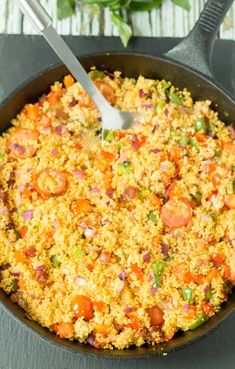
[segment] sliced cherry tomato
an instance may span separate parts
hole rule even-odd
[[[57,326],[53,325],[54,327],[54,329],[61,339],[62,338],[72,338],[74,334],[74,324],[70,322],[65,322],[67,323],[58,324]]]
[[[8,147],[12,154],[18,158],[26,158],[31,157],[36,153],[37,149],[37,145],[38,133],[35,131],[27,129],[17,128],[14,132],[10,137]]]
[[[93,304],[94,310],[98,310],[96,311],[103,312],[106,308],[106,304],[104,302],[100,301],[94,301]]]
[[[212,177],[212,182],[214,186],[215,187],[219,186],[221,183],[222,175],[218,174],[220,173],[215,173]]]
[[[191,221],[192,217],[192,209],[188,202],[183,199],[170,199],[169,201],[162,206],[161,213],[161,217],[163,222],[167,227],[174,228],[178,228],[186,225]]]
[[[213,306],[211,304],[207,303],[204,303],[201,305],[206,315],[209,316],[212,314],[213,310]]]
[[[197,141],[202,143],[206,141],[207,137],[206,135],[200,132],[198,132],[195,134],[195,139],[196,137]]]
[[[76,295],[72,300],[71,305],[71,309],[73,310],[76,319],[83,317],[86,321],[89,321],[93,316],[93,304],[90,298],[86,296],[82,295]]]
[[[230,196],[229,194],[225,196],[224,199],[224,203],[227,207],[231,209],[235,209],[235,194],[231,194]]]
[[[113,88],[108,84],[104,82],[100,81],[94,81],[94,82],[97,87],[101,92],[105,98],[110,104],[114,104],[116,99],[115,92]]]
[[[213,253],[211,256],[211,261],[217,265],[221,265],[223,262],[225,258],[223,254],[219,253]]]
[[[41,195],[45,198],[48,198],[52,196],[57,196],[63,194],[66,190],[67,186],[67,182],[65,173],[59,170],[58,170],[51,168],[45,168],[35,175],[34,174],[33,182],[35,190]]]
[[[162,309],[158,306],[157,305],[152,307],[148,309],[147,308],[148,313],[150,316],[150,325],[153,326],[159,326],[163,324],[164,322],[163,313]]]
[[[195,277],[194,274],[189,271],[185,272],[183,276],[183,280],[188,283],[193,282],[195,281]]]

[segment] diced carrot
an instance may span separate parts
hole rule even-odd
[[[198,132],[195,134],[195,138],[196,138],[198,142],[202,143],[206,141],[207,137],[206,135],[200,132]]]
[[[70,322],[60,324],[57,328],[57,333],[60,337],[61,338],[72,338],[74,334],[74,324]]]
[[[22,290],[26,290],[26,285],[23,279],[22,278],[18,280],[18,285],[21,291]]]
[[[22,263],[24,264],[28,262],[28,260],[24,253],[24,250],[22,249],[18,249],[20,250],[16,250],[14,253],[14,258],[16,259],[17,263]]]
[[[48,95],[47,97],[47,101],[48,101],[50,105],[54,106],[54,105],[58,104],[58,103],[60,100],[64,92],[61,88],[60,90],[55,91],[51,91]]]
[[[135,316],[137,315],[131,314],[130,313],[129,318],[131,321],[131,323],[129,323],[125,326],[128,327],[129,327],[135,330],[138,330],[140,326],[139,321],[139,319]]]
[[[42,115],[40,118],[39,122],[40,126],[45,127],[51,126],[52,122],[51,118],[50,118],[46,115]]]
[[[98,158],[95,158],[94,162],[94,166],[98,169],[103,173],[105,173],[109,170],[110,166],[110,164],[103,160]]]
[[[175,145],[172,145],[170,151],[170,155],[171,161],[175,162],[176,164],[182,156],[182,150],[180,150],[180,148]]]
[[[92,211],[92,207],[89,200],[87,199],[79,199],[77,200],[76,201],[76,210],[77,214],[88,213]]]
[[[227,207],[231,209],[235,209],[235,194],[230,194],[232,195],[225,195],[224,199],[224,203]]]
[[[137,279],[141,281],[143,281],[144,280],[143,269],[142,269],[135,263],[136,264],[132,264],[130,268],[132,273],[136,274]]]
[[[168,160],[168,156],[167,152],[161,152],[157,155],[159,155],[159,160],[160,162],[167,161]]]
[[[130,211],[130,212],[136,209],[136,205],[134,204],[133,204],[128,207],[128,211]]]
[[[207,277],[207,280],[210,282],[217,276],[218,272],[219,271],[215,268],[212,268]]]
[[[28,229],[26,226],[22,228],[19,232],[19,233],[22,239],[23,238],[27,235],[26,234]]]
[[[211,163],[207,163],[206,168],[206,172],[209,176],[210,175],[215,172],[216,168],[216,164],[213,162],[209,162]]]
[[[94,301],[93,304],[94,310],[98,310],[96,311],[103,312],[106,308],[106,304],[104,302],[100,301]]]
[[[22,194],[25,198],[29,199],[31,197],[32,193],[32,192],[29,188],[25,187],[24,188],[22,192]]]
[[[216,264],[219,265],[221,265],[223,262],[225,258],[223,254],[219,253],[213,253],[211,256],[211,261]]]
[[[115,159],[115,155],[114,154],[107,151],[102,150],[101,152],[101,156],[107,161],[109,162],[114,160]]]
[[[231,280],[232,276],[231,274],[231,270],[230,266],[229,266],[226,264],[224,264],[223,267],[223,277],[227,280]]]
[[[156,195],[152,193],[150,193],[148,197],[152,206],[155,208],[160,209],[161,205],[161,201],[159,197]]]
[[[194,281],[198,284],[200,285],[204,283],[204,275],[202,274],[198,274],[200,275],[194,276]]]
[[[95,332],[98,334],[100,334],[104,336],[108,335],[108,326],[107,326],[103,324],[96,324],[95,327]]]
[[[81,144],[77,143],[74,145],[74,148],[77,150],[81,150],[83,148]]]
[[[38,119],[39,115],[39,104],[37,103],[35,104],[30,104],[26,105],[26,114],[28,118],[34,121],[36,121]]]
[[[75,81],[73,77],[69,74],[70,75],[67,75],[65,76],[63,81],[66,88],[67,88],[73,85]]]
[[[220,173],[215,173],[212,177],[212,182],[215,187],[219,186],[221,183],[222,175],[218,174]]]
[[[125,131],[120,131],[118,132],[117,133],[118,137],[120,138],[124,138],[128,133]]]
[[[183,280],[188,283],[193,282],[195,281],[195,277],[194,274],[189,271],[185,272],[183,276]]]

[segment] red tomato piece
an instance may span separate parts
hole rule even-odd
[[[34,175],[33,182],[35,190],[41,195],[45,198],[48,198],[52,196],[57,196],[63,194],[66,190],[67,186],[67,182],[65,173],[59,170],[58,170],[51,168],[45,168],[38,173]]]
[[[90,298],[86,296],[82,295],[78,295],[74,297],[71,302],[71,309],[73,310],[76,319],[83,317],[87,322],[88,321],[93,317],[93,304]]]
[[[192,209],[188,202],[183,199],[175,199],[173,198],[163,205],[161,211],[161,217],[163,222],[167,227],[174,228],[178,228],[186,225],[191,221],[192,217]]]
[[[12,154],[18,158],[26,158],[31,157],[36,153],[37,149],[37,145],[38,133],[35,131],[27,129],[17,128],[14,132],[10,137],[8,147]]]

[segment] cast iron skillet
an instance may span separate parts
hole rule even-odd
[[[233,0],[209,0],[206,5],[196,25],[186,39],[163,57],[152,57],[147,55],[137,54],[117,53],[89,55],[79,60],[87,70],[94,65],[100,70],[106,70],[110,71],[121,70],[125,76],[134,77],[142,75],[148,78],[164,78],[181,88],[187,87],[194,99],[211,99],[214,107],[219,113],[221,118],[227,123],[232,123],[235,118],[235,104],[233,99],[213,78],[210,65],[211,53],[216,34],[223,19]],[[177,334],[171,341],[158,345],[154,348],[150,346],[120,350],[99,350],[86,345],[61,339],[35,322],[27,319],[24,312],[18,305],[14,304],[4,292],[0,289],[0,298],[1,306],[15,319],[28,329],[37,334],[47,342],[58,346],[66,350],[78,353],[88,354],[100,358],[147,358],[154,355],[158,356],[167,353],[173,352],[186,347],[190,344],[209,334],[226,318],[235,310],[235,293],[218,313],[205,324],[194,331]],[[62,80],[63,76],[68,72],[65,67],[60,65],[49,69],[29,80],[9,96],[1,103],[0,108],[1,132],[9,127],[11,119],[20,111],[25,104],[38,98],[41,94],[46,92],[54,81]]]

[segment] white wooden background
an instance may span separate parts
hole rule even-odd
[[[191,10],[189,13],[172,4],[170,0],[166,0],[161,7],[150,12],[137,12],[126,15],[132,25],[134,35],[139,36],[176,36],[180,37],[186,35],[192,27],[197,19],[200,12],[206,0],[189,0],[191,4]],[[83,35],[117,35],[117,29],[111,25],[109,10],[105,9],[102,13],[98,14],[92,9],[82,4],[77,5],[76,13],[73,17],[60,21],[56,17],[56,0],[40,0],[51,16],[58,32],[62,34]],[[34,34],[35,32],[27,20],[25,20],[18,8],[15,0],[0,0],[0,33],[17,34],[21,33],[30,34]],[[221,28],[220,33],[220,38],[235,39],[235,2],[233,6],[229,11]]]

